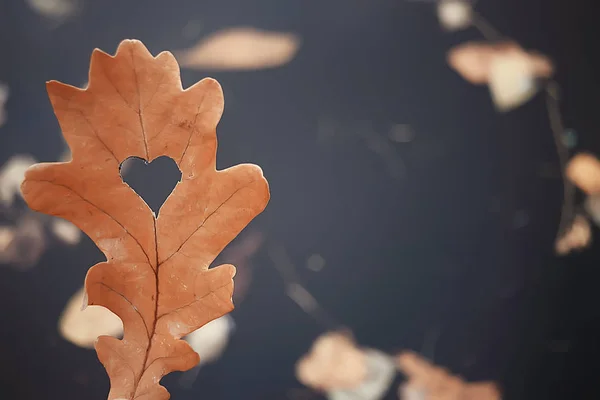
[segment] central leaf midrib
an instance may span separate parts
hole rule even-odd
[[[139,378],[135,383],[133,397],[135,399],[138,387],[139,384],[148,367],[149,355],[152,349],[153,341],[156,329],[158,317],[159,291],[159,282],[158,275],[159,271],[158,250],[158,240],[156,223],[157,219],[154,215],[153,218],[154,243],[155,251],[155,262],[156,268],[154,276],[155,282],[154,316],[149,337],[148,345],[147,345],[141,372]]]
[[[159,299],[159,280],[158,276],[159,272],[158,249],[157,226],[156,227],[157,216],[152,213],[153,221],[154,242],[155,258],[155,275],[154,273],[155,285],[154,315],[148,343],[142,366],[142,370],[139,378],[135,384],[134,389],[134,399],[138,386],[148,367],[149,355],[152,349],[154,335],[156,330]],[[133,47],[130,51],[133,71],[138,102],[138,115],[142,138],[144,145],[146,160],[150,162],[149,152],[143,117],[141,93],[138,80],[137,71],[135,65],[135,60],[133,52]]]

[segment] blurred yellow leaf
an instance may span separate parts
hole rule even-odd
[[[121,319],[107,308],[100,306],[88,306],[82,310],[83,305],[87,304],[87,300],[83,286],[71,298],[61,316],[59,322],[59,331],[64,339],[80,347],[92,349],[97,338],[101,335],[105,335],[117,337],[121,336],[123,332],[123,327]]]
[[[542,77],[548,77],[552,72],[552,67],[549,61],[545,57],[526,53],[519,51],[506,51],[498,54],[492,58],[489,77],[489,86],[493,101],[498,111],[505,112],[509,111],[523,104],[529,100],[537,93],[539,88],[535,82],[535,78]]]

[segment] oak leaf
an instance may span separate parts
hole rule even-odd
[[[209,269],[209,265],[230,241],[257,215],[265,208],[270,196],[267,182],[258,166],[250,164],[237,165],[220,171],[216,170],[216,126],[223,112],[224,102],[221,87],[215,80],[206,78],[187,89],[182,89],[177,62],[171,53],[163,52],[154,58],[140,41],[124,40],[113,57],[97,49],[92,53],[88,88],[81,89],[54,81],[46,83],[49,96],[66,141],[72,152],[72,161],[34,165],[26,173],[22,188],[25,200],[32,209],[69,220],[86,233],[103,252],[108,260],[92,267],[87,273],[85,285],[89,305],[103,305],[122,319],[124,327],[123,340],[101,335],[95,345],[99,359],[107,371],[111,385],[109,400],[125,399],[150,400],[169,399],[169,392],[158,383],[163,376],[173,371],[184,371],[198,364],[199,357],[181,337],[232,310],[234,266],[224,265]],[[119,167],[123,161],[132,156],[151,161],[161,156],[173,158],[182,173],[181,178],[156,217],[147,204],[119,176]]]

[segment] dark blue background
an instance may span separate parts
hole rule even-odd
[[[335,318],[351,328],[361,344],[392,352],[407,348],[419,350],[428,331],[441,329],[434,360],[471,380],[492,379],[500,383],[507,399],[592,398],[597,372],[600,305],[597,293],[598,246],[581,254],[558,259],[551,254],[558,222],[563,183],[538,172],[548,163],[558,175],[558,161],[541,96],[508,115],[495,115],[486,88],[471,86],[445,65],[445,53],[451,46],[480,37],[472,30],[448,35],[440,30],[431,4],[398,0],[341,0],[85,1],[81,13],[54,29],[22,1],[0,0],[0,80],[9,83],[8,122],[0,131],[0,165],[14,153],[31,153],[41,161],[55,161],[63,151],[59,130],[45,91],[45,80],[55,79],[78,86],[87,80],[90,52],[96,47],[113,54],[122,38],[141,39],[153,53],[190,47],[200,38],[183,38],[182,29],[190,20],[202,21],[201,36],[222,28],[241,25],[298,33],[303,41],[293,62],[279,69],[250,72],[181,71],[185,87],[208,75],[218,79],[224,88],[226,109],[218,129],[220,168],[243,162],[259,163],[270,183],[272,198],[267,210],[250,225],[285,245],[308,288]],[[50,248],[35,269],[25,272],[4,268],[0,272],[0,397],[19,399],[104,399],[108,390],[107,378],[93,351],[79,349],[59,338],[56,321],[69,297],[80,287],[88,267],[101,260],[101,254],[87,237],[77,248]],[[238,326],[221,361],[202,369],[192,390],[178,388],[176,374],[163,379],[174,399],[286,399],[291,389],[302,387],[294,378],[293,365],[323,329],[285,296],[282,281],[263,249],[256,255],[253,282],[243,303],[232,313]],[[564,122],[579,133],[578,148],[600,153],[598,83],[599,60],[592,1],[480,0],[476,8],[506,35],[553,58],[562,90]],[[384,164],[360,139],[347,139],[365,120],[382,135],[395,123],[409,123],[417,135],[411,143],[393,145],[408,167],[405,179],[395,180],[387,174]],[[150,179],[140,173],[132,177],[150,202],[160,198],[173,182],[168,173]],[[318,120],[329,117],[339,123],[341,135],[325,145],[317,144]],[[301,267],[311,253],[321,253],[328,263],[318,274]],[[570,340],[569,353],[551,352],[550,340]],[[527,226],[515,228],[514,215],[527,214]]]

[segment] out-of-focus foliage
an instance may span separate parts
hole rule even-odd
[[[437,7],[438,18],[442,27],[448,31],[454,31],[464,29],[471,25],[472,19],[472,8],[470,2],[466,0],[440,0]]]
[[[593,155],[589,153],[580,153],[571,158],[566,169],[566,176],[581,190],[588,195],[600,193],[600,161]]]
[[[337,332],[328,332],[317,339],[308,354],[302,357],[296,365],[296,374],[299,381],[314,389],[324,391],[330,400],[350,400],[355,399],[374,400],[381,399],[384,394],[388,392],[396,374],[396,368],[393,358],[377,350],[358,347],[354,341],[347,333]]]
[[[64,339],[79,347],[90,349],[94,349],[94,344],[99,336],[104,335],[119,337],[123,336],[123,325],[121,319],[107,308],[99,306],[88,306],[85,291],[83,286],[70,298],[59,320],[59,332]],[[184,338],[200,356],[200,365],[215,361],[222,354],[226,347],[230,333],[234,327],[233,319],[227,315],[214,320],[188,335]]]
[[[592,238],[591,227],[588,219],[581,215],[577,215],[569,229],[556,241],[555,250],[558,255],[564,255],[574,250],[580,250],[589,246]]]
[[[492,99],[498,111],[504,112],[509,111],[523,104],[532,98],[539,89],[535,80],[539,78],[549,78],[553,72],[553,67],[548,58],[535,52],[528,52],[524,50],[515,42],[505,42],[494,44],[475,42],[469,42],[452,48],[448,54],[448,64],[466,80],[474,84],[488,84]]]
[[[550,62],[546,57],[533,53],[527,53],[521,50],[514,49],[499,54],[492,58],[490,67],[489,82],[489,86],[493,101],[497,109],[502,112],[507,112],[527,102],[536,94],[539,89],[534,79],[541,78],[548,78],[552,74],[553,68]]]
[[[25,0],[29,7],[37,13],[50,20],[58,24],[75,15],[82,5],[80,0]]]
[[[82,287],[74,294],[68,302],[59,320],[59,332],[64,339],[80,347],[92,349],[98,337],[102,335],[107,335],[115,337],[121,337],[123,330],[123,325],[121,319],[112,312],[106,308],[101,306],[87,306],[87,297],[85,293],[85,289]]]
[[[306,385],[324,390],[341,389],[353,389],[359,387],[367,375],[366,355],[356,345],[352,339],[343,333],[333,332],[324,334],[315,341],[309,353],[300,359],[296,368],[298,380]]]
[[[410,352],[403,352],[397,358],[397,363],[399,368],[407,377],[407,382],[399,388],[399,394],[400,398],[404,399],[403,395],[408,394],[408,398],[412,399],[437,400],[500,400],[501,396],[496,384],[489,382],[478,382],[472,383],[466,382],[459,377],[453,375],[442,367],[436,366],[417,354]]]
[[[175,53],[182,67],[197,69],[228,70],[254,70],[281,66],[291,61],[299,49],[301,41],[299,37],[291,33],[272,32],[246,27],[227,29],[213,33],[199,42],[195,47]]]
[[[26,210],[22,200],[20,188],[26,169],[37,161],[31,155],[13,155],[0,169],[0,216],[4,217],[4,221],[0,223],[2,234],[2,240],[0,240],[0,264],[7,264],[22,270],[33,268],[49,244],[47,231],[45,227],[48,223],[51,234],[62,242],[71,245],[77,244],[81,239],[81,231],[71,223],[58,218],[48,217]]]

